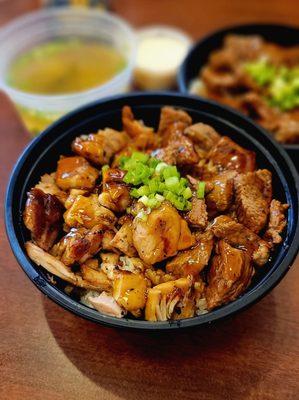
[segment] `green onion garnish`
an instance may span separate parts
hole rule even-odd
[[[131,196],[137,199],[150,209],[158,208],[165,199],[171,202],[173,206],[182,211],[190,209],[191,204],[189,200],[192,196],[192,192],[188,184],[187,179],[181,177],[179,172],[176,166],[172,166],[146,154],[139,152],[133,152],[130,157],[124,156],[120,159],[120,168],[126,171],[123,181],[132,186],[130,193]]]
[[[199,199],[203,199],[205,195],[205,182],[202,181],[198,183],[197,192],[197,196]]]

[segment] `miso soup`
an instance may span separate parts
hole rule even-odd
[[[9,85],[17,89],[28,93],[49,95],[74,93],[87,90],[105,83],[125,68],[126,62],[124,57],[118,50],[111,46],[95,40],[74,39],[57,39],[37,45],[15,58],[9,67],[7,79]]]

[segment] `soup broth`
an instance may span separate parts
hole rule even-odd
[[[83,39],[57,39],[37,45],[15,58],[10,66],[7,79],[9,85],[19,90],[30,93],[50,95],[59,94],[67,94],[87,90],[105,83],[118,73],[125,67],[126,63],[125,59],[121,53],[111,46],[94,40],[84,40]]]

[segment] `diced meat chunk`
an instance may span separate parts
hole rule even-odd
[[[208,274],[208,285],[206,291],[206,298],[208,309],[210,310],[220,305],[236,299],[249,285],[254,272],[249,255],[245,251],[236,249],[234,248],[224,241],[220,241],[216,247],[216,254],[213,258],[211,267]]]
[[[152,154],[155,157],[169,164],[184,165],[192,165],[197,163],[199,159],[192,142],[188,137],[183,134],[185,126],[183,122],[176,122],[169,127],[167,137],[167,145],[160,149],[155,150]]]
[[[153,128],[145,126],[142,120],[135,120],[132,110],[129,106],[125,106],[122,110],[122,116],[123,128],[125,131],[133,141],[133,144],[136,149],[141,150],[151,149],[158,145],[158,136],[154,132]]]
[[[220,170],[234,170],[240,173],[245,172],[250,172],[254,171],[255,167],[255,153],[250,151],[243,148],[224,135],[210,151],[206,157],[213,162],[213,164],[218,166]]]
[[[83,228],[72,228],[69,233],[62,238],[58,243],[53,246],[51,250],[51,254],[59,259],[66,265],[72,265],[76,263],[83,263],[94,255],[100,250],[103,234],[103,232],[99,226],[95,226],[90,230]]]
[[[96,259],[88,259],[85,263],[80,266],[81,275],[84,280],[100,290],[107,290],[107,291],[111,290],[112,286],[112,284],[105,273],[99,267],[99,261]]]
[[[199,236],[195,245],[190,249],[180,252],[170,261],[166,265],[166,271],[172,274],[177,277],[182,277],[190,275],[197,276],[203,269],[208,263],[210,258],[213,247],[213,236],[209,232]]]
[[[281,234],[286,226],[287,222],[285,214],[288,208],[288,204],[283,204],[279,201],[274,199],[271,202],[270,207],[269,220],[268,227],[265,233],[264,238],[271,246],[275,244],[281,243],[282,239]]]
[[[92,295],[88,297],[88,300],[95,309],[101,313],[107,315],[119,318],[122,318],[125,314],[124,310],[123,310],[111,295],[103,291],[100,295],[96,296]]]
[[[36,189],[40,189],[42,191],[46,194],[50,194],[56,196],[61,203],[64,204],[68,196],[66,192],[60,189],[57,185],[55,181],[55,173],[50,173],[52,174],[45,174],[41,177],[40,181],[35,187]]]
[[[221,138],[219,134],[215,130],[212,126],[202,123],[197,123],[190,126],[185,129],[184,133],[192,140],[193,144],[197,145],[201,149],[205,151],[210,151],[217,143]]]
[[[232,246],[237,248],[244,249],[251,255],[253,260],[256,265],[261,266],[267,263],[269,259],[270,253],[270,247],[266,241],[262,239],[256,234],[241,224],[237,222],[231,218],[227,216],[222,215],[216,218],[215,218],[211,226],[211,229],[215,236],[219,238],[224,240]]]
[[[88,160],[97,165],[101,165],[108,164],[113,156],[123,148],[124,148],[128,141],[127,135],[123,132],[119,132],[109,128],[105,128],[107,129],[97,131],[98,133],[80,136],[75,139],[72,144],[72,150],[79,155],[86,158]]]
[[[236,175],[236,171],[226,171],[216,176],[207,182],[206,186],[211,185],[211,190],[206,194],[205,199],[209,213],[212,215],[218,212],[223,212],[227,210],[231,207],[233,198],[234,178]]]
[[[137,253],[133,243],[133,225],[132,221],[128,221],[123,224],[114,237],[111,242],[110,245],[130,257],[134,257]]]
[[[63,211],[63,208],[60,202],[55,195],[47,194],[39,189],[35,188],[28,193],[28,195],[23,216],[24,224],[31,233],[32,240],[40,247],[45,250],[49,250],[55,241],[61,228]]]
[[[193,196],[191,202],[191,209],[186,215],[186,219],[190,225],[191,225],[198,228],[203,229],[207,226],[208,221],[208,217],[205,200],[204,199],[200,199],[195,196]]]
[[[267,170],[260,170],[255,172],[250,172],[243,174],[239,174],[234,180],[236,196],[236,209],[238,221],[257,234],[266,224],[269,212],[269,206],[272,195],[272,185],[271,183],[272,179],[271,172]]]
[[[178,250],[180,250],[188,248],[195,244],[195,238],[191,233],[189,227],[187,223],[184,219],[181,218],[180,223],[180,233],[178,245]]]
[[[183,302],[187,295],[192,284],[192,280],[188,278],[181,278],[176,280],[163,283],[153,287],[148,290],[147,299],[145,309],[145,319],[149,321],[165,321],[168,319],[173,319],[175,311],[176,306],[181,302]]]
[[[99,196],[99,203],[103,206],[115,212],[124,212],[131,202],[129,187],[123,182],[123,178],[125,174],[125,172],[115,168],[111,168],[103,173],[103,189]]]
[[[64,214],[65,223],[71,227],[80,227],[91,228],[96,225],[100,225],[103,227],[109,227],[113,226],[116,221],[116,217],[112,211],[100,205],[97,194],[91,194],[89,197],[78,195],[71,206]]]
[[[158,208],[153,210],[149,215],[146,222],[137,217],[136,216],[133,222],[133,243],[140,257],[145,263],[150,265],[163,260],[176,254],[180,243],[181,231],[181,218],[176,209],[166,202],[165,202]]]
[[[83,157],[75,157],[67,157],[61,158],[58,162],[56,174],[56,183],[60,188],[64,190],[75,189],[93,189],[95,185],[96,180],[99,175],[99,171],[91,166]]]
[[[144,307],[146,302],[147,282],[145,277],[140,273],[132,273],[124,271],[119,272],[113,282],[113,296],[117,303],[121,306],[126,310],[132,312],[137,312]]]
[[[73,272],[69,266],[67,266],[61,261],[54,256],[50,254],[31,242],[27,242],[25,245],[26,250],[28,255],[32,261],[46,269],[49,273],[54,275],[73,285],[86,289],[94,289],[98,290],[101,287],[96,287],[89,282],[84,280],[81,275]]]
[[[191,125],[192,121],[191,117],[186,112],[182,110],[178,110],[172,107],[166,106],[161,108],[160,120],[159,124],[158,133],[162,140],[162,145],[164,146],[167,144],[168,140],[166,133],[166,132],[171,125],[178,122],[181,122],[183,127],[185,128],[190,125]]]

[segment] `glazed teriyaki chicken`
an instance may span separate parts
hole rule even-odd
[[[199,73],[199,78],[192,83],[191,91],[198,94],[211,98],[238,109],[256,121],[275,136],[278,142],[292,144],[299,143],[299,46],[284,47],[266,41],[259,35],[236,35],[230,34],[225,37],[222,48],[212,52],[207,63]]]
[[[105,314],[121,318],[125,315],[150,321],[160,321],[188,318],[208,312],[239,297],[250,284],[255,272],[266,264],[274,247],[282,241],[282,232],[286,225],[285,215],[288,205],[272,198],[271,172],[265,169],[256,169],[255,153],[243,148],[228,137],[222,136],[210,126],[200,122],[194,123],[186,111],[163,106],[157,131],[136,119],[127,105],[122,112],[123,130],[120,132],[110,128],[76,138],[72,144],[73,155],[59,158],[55,172],[41,176],[40,182],[29,192],[24,214],[24,222],[31,234],[31,239],[25,246],[29,257],[48,272],[48,276],[53,280],[53,275],[67,282],[66,291],[79,297],[81,302]]]

